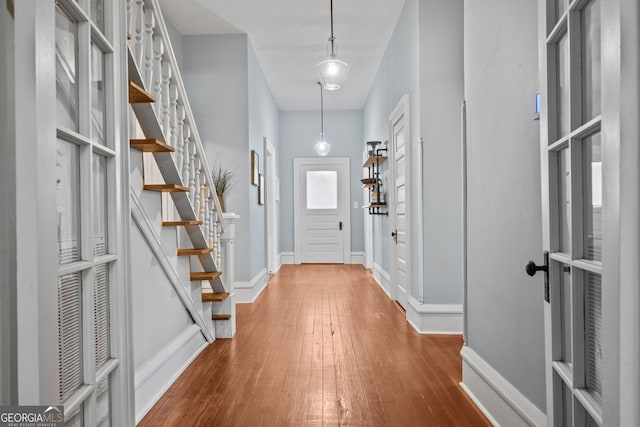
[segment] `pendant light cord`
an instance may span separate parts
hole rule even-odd
[[[320,88],[320,92],[321,108],[321,134],[324,135],[323,124],[323,98],[322,85],[319,81],[318,84]]]
[[[333,0],[330,0],[330,11],[331,31],[331,36],[329,39],[331,43],[331,55],[333,56],[335,55],[334,46],[335,37],[334,36],[334,32],[333,11]]]

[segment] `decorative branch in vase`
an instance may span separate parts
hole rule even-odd
[[[222,211],[225,212],[224,201],[224,197],[228,190],[232,188],[234,184],[235,172],[232,170],[227,169],[223,169],[221,164],[218,164],[218,166],[213,168],[212,172],[212,176],[216,192],[220,205]]]

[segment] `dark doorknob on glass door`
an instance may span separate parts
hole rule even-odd
[[[525,271],[529,276],[533,276],[539,271],[544,272],[544,298],[546,302],[550,302],[549,285],[549,251],[544,251],[543,256],[544,264],[539,266],[535,264],[535,262],[530,260],[525,266]]]

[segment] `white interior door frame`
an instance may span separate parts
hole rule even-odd
[[[301,187],[302,183],[301,176],[302,166],[312,166],[331,165],[340,164],[345,166],[345,184],[341,193],[341,202],[345,212],[343,223],[343,234],[344,238],[343,253],[343,259],[345,264],[350,263],[351,246],[350,211],[349,207],[350,199],[350,175],[349,158],[294,158],[294,261],[295,265],[302,262],[302,212]]]
[[[405,136],[405,150],[411,149],[410,114],[409,94],[404,94],[392,112],[389,117],[389,141],[388,145],[389,169],[389,185],[387,189],[388,193],[389,207],[389,216],[390,232],[397,230],[397,202],[395,193],[396,183],[396,168],[394,140],[394,125],[400,120],[404,120]],[[406,235],[407,287],[406,292],[408,297],[411,291],[411,204],[410,200],[411,180],[411,166],[409,161],[405,161],[405,192],[406,214]],[[397,245],[392,243],[391,260],[391,278],[392,282],[391,291],[391,295],[392,299],[397,300],[401,297],[399,294],[397,274]],[[408,150],[405,155],[409,160],[410,154]]]
[[[274,146],[268,141],[267,137],[264,137],[265,168],[266,190],[266,214],[265,216],[267,237],[265,242],[266,246],[268,272],[272,274],[276,273],[279,268],[279,264],[277,260],[279,243],[278,238],[278,221],[277,200],[278,188],[276,151]]]

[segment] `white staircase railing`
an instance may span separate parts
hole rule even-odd
[[[154,109],[165,138],[165,142],[175,148],[173,158],[183,183],[189,187],[189,199],[198,218],[202,223],[203,233],[210,247],[215,249],[215,264],[221,266],[220,236],[224,231],[224,223],[222,213],[205,153],[195,122],[183,82],[171,44],[168,32],[157,0],[126,0],[127,21],[131,42],[131,49],[136,66],[140,72],[145,86],[156,99]]]

